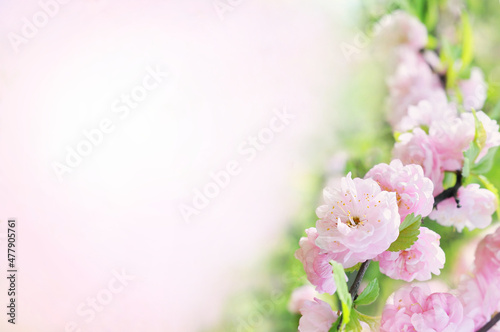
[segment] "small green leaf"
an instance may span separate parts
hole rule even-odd
[[[362,327],[357,313],[354,309],[351,313],[351,318],[349,322],[345,327],[345,331],[348,332],[360,332],[362,331]]]
[[[472,111],[475,121],[475,137],[474,139],[479,147],[481,151],[485,145],[485,144],[487,137],[487,133],[482,123],[477,117],[476,111],[473,108]]]
[[[409,226],[421,220],[421,216],[420,215],[416,215],[416,217],[414,213],[410,213],[412,214],[407,215],[404,220],[401,224],[399,228],[400,232]]]
[[[376,317],[365,315],[357,311],[356,310],[356,314],[359,320],[364,322],[369,325],[371,331],[378,331],[379,329],[380,317]]]
[[[428,31],[432,31],[435,27],[438,21],[439,11],[439,5],[437,0],[429,0],[425,3],[427,3],[427,9],[425,19],[425,24],[427,28]]]
[[[333,268],[333,275],[335,283],[337,288],[336,293],[338,297],[341,302],[342,308],[342,325],[345,325],[349,323],[351,310],[352,306],[352,299],[351,295],[348,290],[345,273],[343,268],[341,264],[332,260],[331,264]]]
[[[445,172],[444,180],[443,181],[443,185],[444,189],[446,189],[454,186],[456,182],[456,176],[455,172]]]
[[[368,305],[374,302],[377,298],[379,294],[380,289],[379,284],[377,279],[374,279],[370,281],[370,282],[360,295],[358,296],[354,302],[355,305]]]
[[[485,156],[481,158],[479,162],[477,162],[472,168],[471,166],[470,172],[474,173],[475,174],[484,174],[490,171],[493,165],[494,161],[494,157],[498,148],[499,147],[494,147],[496,148],[490,148]]]
[[[396,241],[392,243],[390,247],[386,250],[394,252],[398,251],[405,250],[411,247],[417,239],[420,233],[421,217],[420,215],[415,216],[413,212],[412,214],[408,215],[400,226],[400,232],[398,237]]]
[[[430,34],[428,36],[428,41],[426,47],[426,49],[432,49],[432,50],[436,49],[438,45],[438,41],[437,38]]]
[[[473,36],[468,14],[464,11],[462,14],[462,29],[461,33],[462,41],[462,52],[461,56],[462,64],[462,68],[467,67],[471,62],[473,58]]]
[[[484,146],[486,141],[487,135],[486,131],[482,123],[477,117],[475,110],[473,108],[472,112],[475,120],[475,133],[474,140],[470,144],[469,148],[464,152],[464,166],[462,170],[462,175],[465,177],[469,176],[470,170],[473,166],[480,152]]]

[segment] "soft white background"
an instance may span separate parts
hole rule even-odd
[[[85,331],[194,331],[218,322],[226,298],[244,288],[256,275],[240,273],[251,268],[259,273],[259,261],[271,250],[303,197],[297,194],[298,181],[326,157],[321,147],[330,145],[337,124],[335,114],[345,112],[334,103],[348,64],[339,49],[340,41],[351,41],[339,28],[349,23],[348,1],[243,0],[220,20],[211,0],[191,1],[72,0],[15,53],[6,34],[10,32],[20,33],[23,17],[29,18],[41,8],[36,1],[1,0],[0,11],[0,270],[6,271],[6,218],[15,217],[18,221],[18,325],[7,325],[3,308],[0,313],[0,331],[65,331],[66,322],[75,321]],[[210,180],[209,172],[221,170],[231,160],[238,160],[243,171],[188,225],[179,214],[179,204],[189,203],[196,188],[202,189]],[[64,162],[67,146],[73,147],[84,138],[81,131],[96,128],[103,117],[113,119],[116,129],[60,183],[52,170],[52,162]],[[173,77],[152,92],[126,120],[121,121],[111,110],[112,102],[142,82],[148,65],[168,68]],[[249,163],[237,151],[237,146],[269,124],[274,110],[286,107],[297,118]],[[105,288],[113,276],[113,270],[123,270],[137,277],[88,325],[76,312],[76,307]],[[0,304],[7,304],[7,282],[0,271]]]

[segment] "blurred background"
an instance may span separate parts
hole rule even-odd
[[[301,265],[293,256],[305,228],[314,226],[322,186],[349,171],[361,177],[372,164],[389,161],[393,137],[385,119],[385,74],[369,48],[374,22],[399,6],[398,1],[299,0],[207,0],[203,1],[61,0],[0,0],[0,166],[0,249],[6,253],[7,219],[17,219],[18,307],[15,327],[0,319],[1,331],[296,331],[299,317],[286,309],[292,290],[307,283]],[[457,8],[469,8],[475,36],[476,62],[487,74],[489,100],[485,110],[500,112],[495,106],[500,96],[500,68],[495,55],[499,53],[499,5],[497,1],[456,3]],[[442,277],[448,278],[467,261],[457,261],[459,247],[474,240],[479,231],[459,235],[450,229],[434,227],[448,240],[442,242],[448,258]],[[382,283],[383,297],[367,311],[378,312],[395,284]],[[0,278],[0,302],[7,304],[7,279]],[[7,272],[7,259],[0,259],[0,270]],[[355,53],[345,54],[346,45],[355,46]],[[377,273],[376,263],[368,273]]]

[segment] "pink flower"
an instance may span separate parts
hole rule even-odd
[[[418,239],[409,249],[397,252],[393,252],[387,251],[376,257],[379,262],[381,272],[394,279],[404,280],[410,282],[414,280],[425,281],[431,279],[431,274],[440,275],[440,269],[444,268],[445,256],[444,252],[440,247],[440,236],[433,231],[425,227],[421,227]]]
[[[315,288],[311,285],[305,285],[295,289],[292,293],[290,300],[288,304],[288,310],[292,313],[299,313],[301,308],[302,308],[306,301],[313,301],[317,294]]]
[[[315,298],[314,301],[306,301],[300,310],[302,317],[300,318],[298,331],[302,332],[328,332],[338,317],[336,313],[332,311],[330,305],[325,302]]]
[[[328,293],[332,295],[336,292],[336,286],[333,276],[333,269],[329,262],[332,260],[338,260],[338,254],[330,252],[321,252],[321,249],[314,243],[318,237],[317,229],[313,228],[310,228],[306,230],[307,237],[302,237],[299,242],[300,248],[295,253],[295,257],[301,261],[306,272],[307,278],[316,288],[319,293]]]
[[[420,285],[410,285],[402,288],[395,292],[392,303],[386,304],[382,316],[380,332],[422,331],[429,332],[473,332],[473,323],[471,319],[464,317],[462,304],[456,297],[448,293],[434,293],[430,294],[430,290],[426,284]]]
[[[440,158],[442,167],[444,170],[451,171],[461,170],[463,166],[463,152],[467,150],[474,138],[475,132],[474,124],[471,126],[469,122],[459,117],[438,121],[432,123],[429,129],[429,136]]]
[[[376,181],[380,186],[382,190],[390,192],[395,192],[397,199],[401,221],[409,214],[421,215],[423,217],[429,215],[433,208],[434,201],[433,192],[434,187],[432,181],[424,176],[423,170],[420,165],[410,165],[404,166],[399,159],[395,159],[389,164],[379,164],[373,167],[365,176],[365,178],[370,178]]]
[[[385,48],[392,49],[403,45],[415,51],[419,51],[420,49],[424,48],[427,43],[427,31],[425,26],[416,18],[403,11],[395,11],[389,15],[384,16],[377,25],[375,31],[378,43],[381,43]]]
[[[422,55],[411,50],[407,49],[401,49],[397,52],[399,56],[398,65],[395,72],[388,80],[389,93],[388,106],[389,113],[387,119],[393,127],[397,126],[400,121],[407,115],[408,107],[412,105],[417,105],[421,100],[426,100],[432,104],[441,103],[444,92],[438,76],[432,72]]]
[[[397,238],[399,234],[400,217],[398,211],[396,193],[382,191],[377,183],[371,179],[351,178],[350,172],[346,177],[342,178],[340,187],[332,188],[328,187],[324,191],[325,205],[319,207],[316,212],[320,219],[316,223],[318,234],[316,243],[323,251],[335,254],[335,261],[340,262],[346,269],[359,263],[371,259],[386,250]]]
[[[434,143],[422,129],[416,128],[410,133],[402,134],[399,138],[399,142],[396,143],[393,152],[393,158],[401,160],[404,165],[415,164],[422,166],[425,176],[433,182],[434,186],[433,196],[434,196],[442,192],[443,187],[442,185],[444,174],[441,165],[441,160]]]
[[[478,119],[482,124],[486,132],[486,139],[485,144],[483,148],[479,154],[476,162],[480,161],[487,153],[490,148],[500,146],[500,137],[499,126],[495,120],[490,119],[488,115],[481,111],[480,111],[476,113]],[[462,116],[464,122],[468,124],[470,128],[469,131],[474,131],[475,125],[475,119],[471,113],[463,113]]]
[[[419,101],[416,105],[410,105],[408,108],[407,113],[395,127],[395,130],[402,132],[409,131],[418,127],[425,127],[429,128],[434,121],[444,121],[446,122],[451,121],[457,117],[457,111],[455,105],[448,102],[444,90],[437,90],[432,101],[424,100]]]
[[[475,326],[474,331],[484,326],[495,312],[500,311],[500,295],[499,280],[492,281],[487,279],[483,275],[479,274],[474,277],[464,276],[458,287],[459,298],[463,304],[465,316],[473,320]]]
[[[454,198],[449,198],[441,202],[437,207],[437,209],[432,212],[429,217],[444,226],[455,226],[460,233],[465,226],[470,230],[477,228],[481,229],[489,226],[492,220],[492,215],[495,211],[497,207],[497,201],[495,195],[490,191],[486,189],[480,188],[478,184],[470,184],[466,187],[461,187],[458,191],[458,198],[460,202],[460,208],[458,208]]]
[[[497,283],[500,283],[500,226],[494,233],[486,236],[478,245],[475,252],[475,268],[477,273],[486,275],[487,276],[491,276],[487,279],[497,279]]]
[[[480,68],[475,67],[471,70],[471,74],[469,79],[460,81],[458,84],[462,94],[464,108],[469,111],[472,109],[478,110],[482,108],[486,99],[487,95],[487,85],[484,79],[484,76]]]

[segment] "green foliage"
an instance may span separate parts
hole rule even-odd
[[[354,302],[355,305],[368,305],[372,303],[376,300],[378,296],[380,291],[380,287],[378,281],[378,279],[374,278],[376,279],[371,280],[362,293],[358,296]]]
[[[392,243],[388,250],[394,252],[409,249],[417,239],[420,233],[421,217],[420,215],[415,216],[414,213],[408,215],[399,227],[400,231],[399,235],[396,241]]]
[[[474,50],[473,41],[473,36],[468,14],[464,11],[461,18],[462,26],[461,32],[462,46],[461,60],[462,62],[462,68],[467,68],[472,61],[473,57],[473,48]]]
[[[479,154],[483,148],[485,144],[487,136],[486,131],[483,125],[477,117],[476,113],[473,109],[472,111],[475,121],[475,133],[474,140],[470,144],[469,148],[464,153],[464,165],[462,171],[463,177],[468,177],[470,173],[471,169],[475,167],[475,162]],[[488,161],[484,161],[484,164],[476,166],[481,171],[488,166]],[[490,170],[487,168],[486,172]],[[492,156],[489,157],[492,158]]]
[[[345,273],[342,265],[332,260],[331,264],[333,268],[333,274],[335,283],[337,287],[336,293],[338,297],[341,302],[342,310],[342,325],[348,324],[350,320],[351,309],[353,304],[351,295],[348,290],[347,284],[345,278]]]

